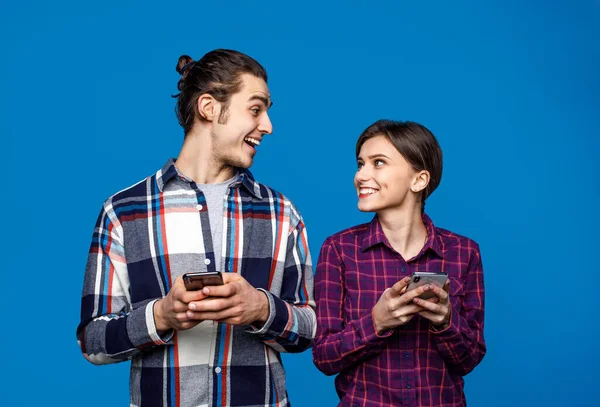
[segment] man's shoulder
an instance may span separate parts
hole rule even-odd
[[[257,181],[253,180],[255,188],[255,194],[249,194],[248,199],[259,205],[253,209],[260,211],[259,207],[264,211],[271,213],[271,216],[282,216],[290,221],[290,228],[293,229],[299,226],[305,227],[303,218],[299,210],[289,197],[278,190]]]
[[[147,201],[150,196],[157,194],[159,192],[156,186],[157,173],[155,173],[115,193],[107,198],[104,203],[105,209],[107,206],[114,207],[138,201]]]
[[[294,205],[289,197],[278,190],[271,187],[258,181],[254,180],[256,187],[260,193],[262,200],[275,204],[279,204],[288,205],[293,207]]]

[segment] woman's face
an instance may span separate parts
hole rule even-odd
[[[385,136],[381,135],[368,139],[362,146],[357,160],[358,168],[354,181],[358,197],[358,210],[366,212],[378,212],[388,209],[397,209],[417,204],[418,192],[422,190],[420,183],[420,175],[423,171],[417,173],[413,168]]]

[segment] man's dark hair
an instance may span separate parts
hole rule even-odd
[[[219,123],[224,124],[227,120],[227,112],[231,96],[241,90],[242,81],[241,75],[250,74],[267,82],[267,74],[265,69],[255,60],[249,56],[235,50],[217,49],[207,53],[200,60],[194,61],[189,55],[182,55],[179,59],[175,70],[182,76],[177,85],[180,94],[172,96],[178,99],[175,110],[179,122],[187,136],[194,123],[196,117],[203,120],[199,113],[197,104],[200,95],[209,94],[225,106],[218,118]]]
[[[425,200],[430,196],[440,183],[442,175],[442,150],[435,136],[424,125],[409,121],[401,121],[379,120],[365,129],[359,137],[356,146],[356,157],[358,158],[361,149],[363,145],[368,139],[381,135],[387,138],[412,167],[416,171],[427,170],[430,175],[430,180],[422,195],[422,210],[424,210]]]

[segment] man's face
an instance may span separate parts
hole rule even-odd
[[[231,97],[227,110],[223,113],[223,105],[218,103],[217,120],[213,121],[212,131],[213,153],[217,162],[232,166],[243,168],[248,168],[252,165],[254,156],[257,148],[260,144],[264,135],[272,133],[272,125],[268,113],[271,103],[270,95],[267,85],[263,79],[247,74],[243,74],[241,90]]]

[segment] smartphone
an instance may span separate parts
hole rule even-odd
[[[187,273],[183,275],[183,281],[187,291],[193,291],[200,290],[206,286],[215,286],[224,284],[221,272],[216,271],[214,272],[197,272]]]
[[[412,274],[411,280],[407,288],[407,292],[411,290],[426,284],[431,284],[435,285],[439,287],[443,287],[447,280],[449,276],[445,273],[437,272],[416,272]],[[435,296],[434,292],[427,291],[419,296],[419,298],[426,299]]]

